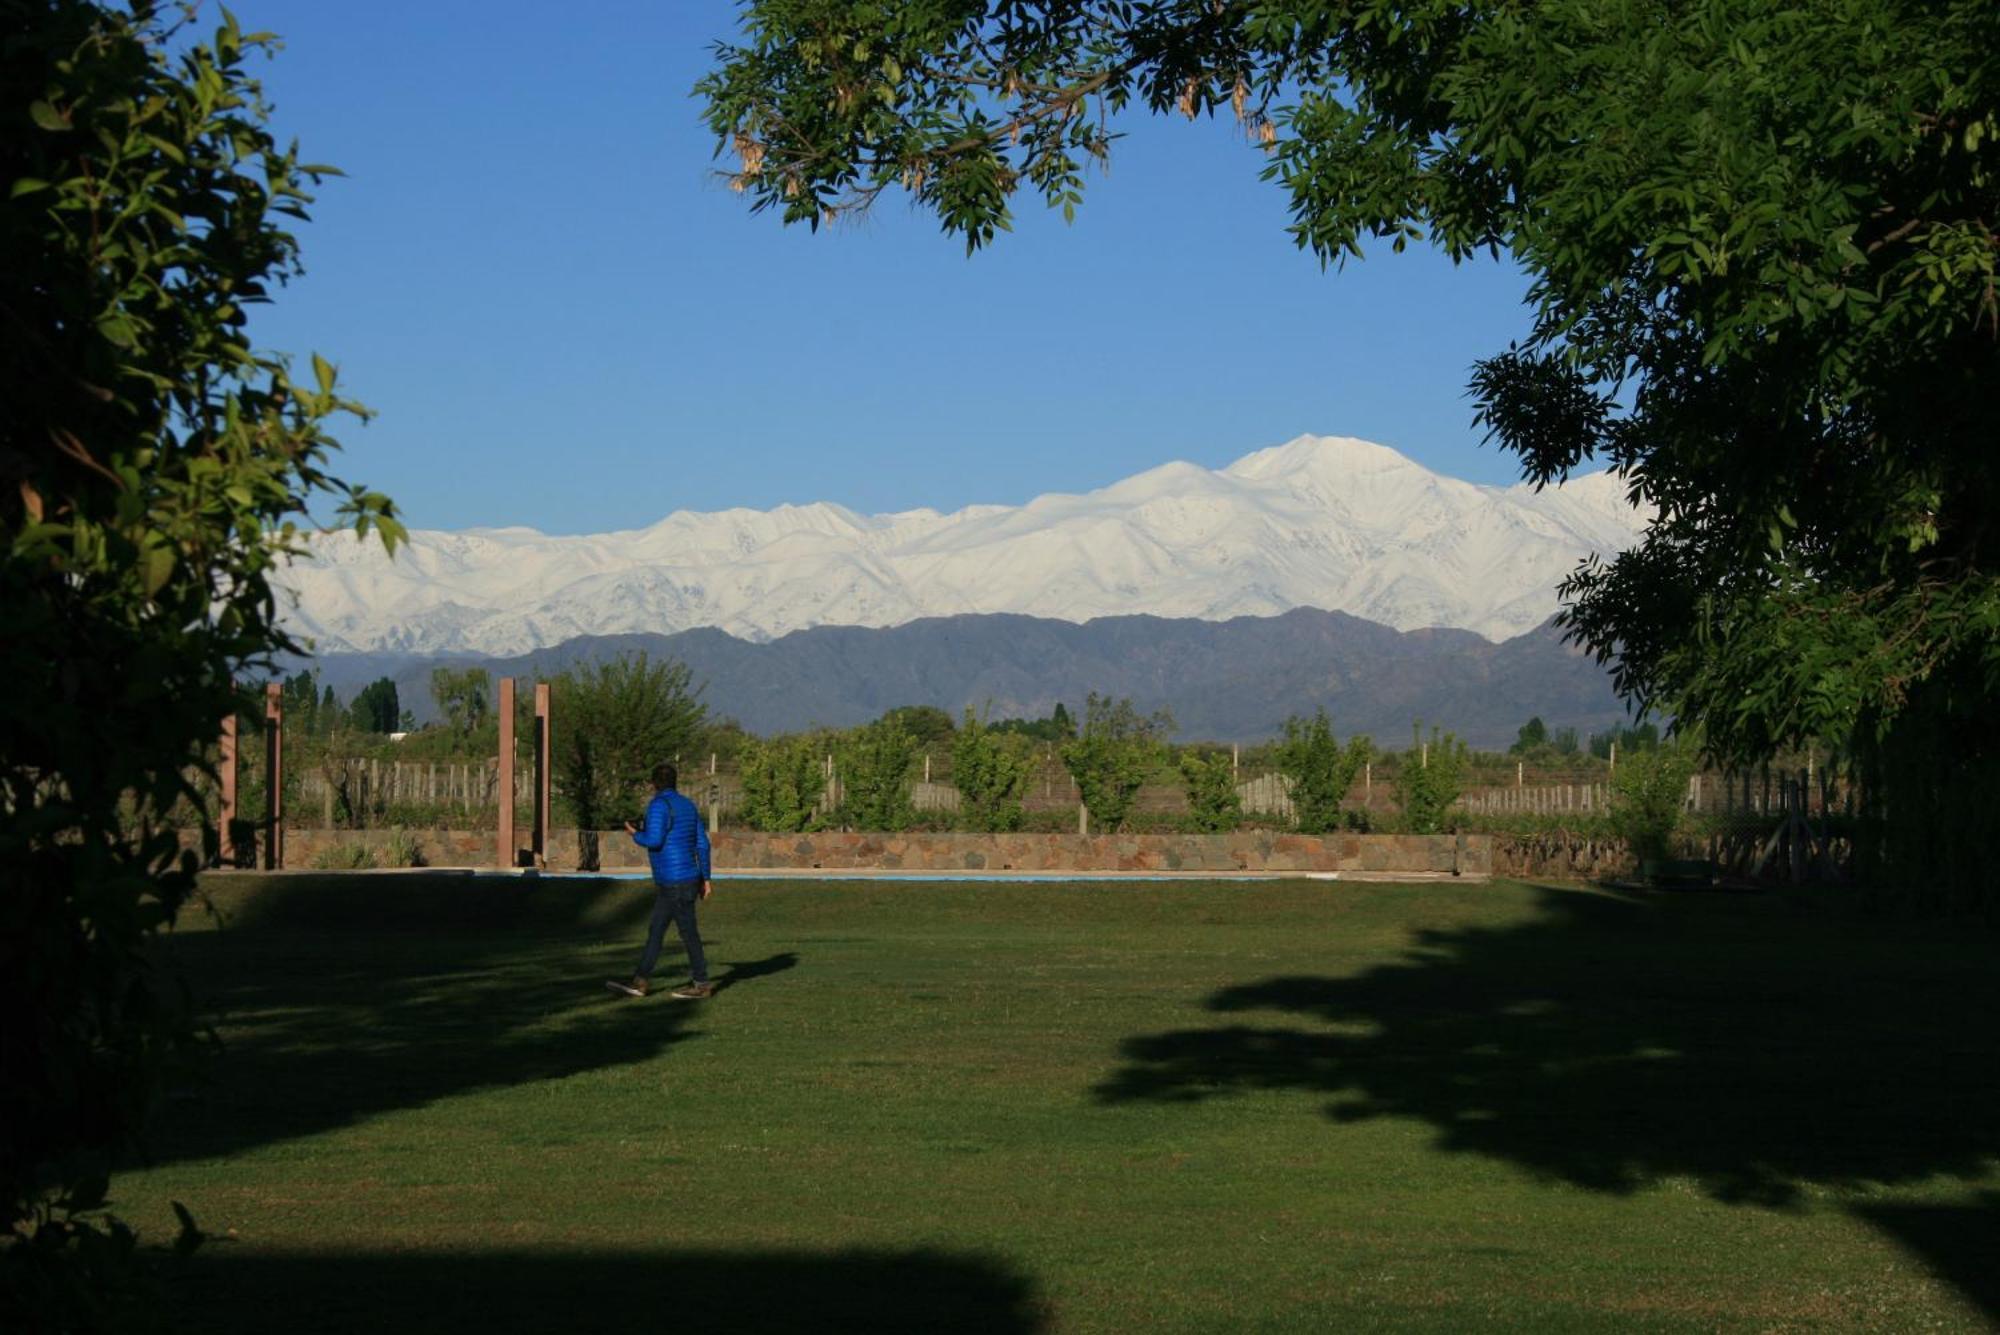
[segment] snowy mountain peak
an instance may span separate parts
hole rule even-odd
[[[1222,470],[1226,475],[1259,482],[1303,474],[1315,476],[1394,471],[1436,476],[1390,447],[1351,437],[1328,437],[1301,435],[1283,444],[1252,452]]]
[[[865,516],[831,502],[705,513],[680,510],[636,531],[565,538],[521,527],[413,533],[397,560],[346,535],[331,536],[288,572],[296,598],[290,626],[325,650],[516,654],[580,635],[712,627],[762,640],[821,623],[887,627],[934,614],[1012,612],[1074,621],[1138,612],[1213,620],[1317,606],[1404,628],[1457,625],[1498,639],[1530,629],[1555,610],[1554,586],[1584,555],[1622,550],[1642,528],[1618,478],[1592,474],[1549,489],[1479,486],[1435,474],[1387,447],[1354,438],[1305,436],[1248,454],[1221,471],[1173,461],[1088,493],[1048,493],[1020,506],[982,505]]]

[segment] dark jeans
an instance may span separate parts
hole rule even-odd
[[[696,905],[699,895],[699,881],[656,885],[656,898],[646,944],[636,972],[638,977],[649,978],[655,968],[669,919],[676,924],[689,960],[692,981],[703,984],[708,978],[705,955],[696,920]]]

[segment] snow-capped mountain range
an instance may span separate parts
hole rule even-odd
[[[1645,518],[1626,503],[1623,484],[1605,472],[1575,477],[1559,488],[1481,486],[1435,474],[1389,448],[1353,438],[1302,436],[1214,470],[1176,461],[1084,494],[1047,493],[1021,506],[988,505],[865,516],[830,502],[705,513],[677,511],[646,529],[584,536],[550,536],[528,528],[416,531],[392,560],[372,541],[332,534],[287,573],[296,600],[288,624],[323,651],[519,654],[584,635],[713,627],[757,641],[816,625],[896,626],[921,617],[1006,612],[1073,621],[1135,613],[1216,620],[1306,607],[1342,611],[1403,630],[1450,625],[1500,639],[1532,629],[1556,610],[1555,586],[1585,554],[1617,552],[1635,542]]]

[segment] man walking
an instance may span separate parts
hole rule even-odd
[[[703,999],[713,994],[696,919],[696,902],[710,897],[710,846],[706,830],[694,803],[676,790],[677,772],[674,764],[660,763],[651,773],[655,793],[648,806],[643,829],[628,820],[624,826],[639,846],[648,850],[656,897],[647,941],[631,983],[610,980],[604,986],[616,993],[634,998],[646,996],[670,918],[677,926],[691,967],[691,981],[670,994],[679,999]]]

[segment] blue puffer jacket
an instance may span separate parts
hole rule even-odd
[[[663,790],[656,793],[647,809],[644,826],[633,835],[634,842],[648,851],[653,879],[657,885],[680,884],[709,879],[710,873],[710,845],[706,829],[694,802],[677,791]]]

